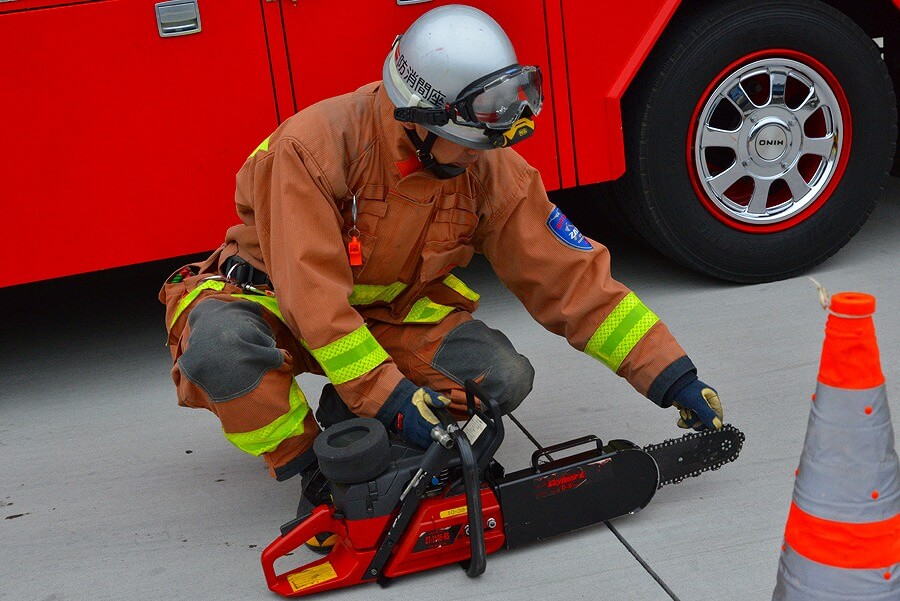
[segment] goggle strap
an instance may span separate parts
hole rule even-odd
[[[445,125],[450,121],[450,117],[446,110],[442,108],[401,107],[400,107],[394,109],[394,117],[397,121],[415,123],[425,125],[441,126]]]
[[[460,100],[476,92],[480,94],[484,91],[484,86],[494,80],[499,76],[512,70],[523,68],[518,63],[514,63],[503,68],[497,70],[475,80],[462,89],[457,96],[457,100]]]

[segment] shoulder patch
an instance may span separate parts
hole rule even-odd
[[[577,250],[588,251],[594,250],[591,244],[561,211],[558,207],[554,207],[550,214],[546,223],[551,232],[563,243]]]

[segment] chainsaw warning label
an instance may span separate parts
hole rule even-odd
[[[287,579],[294,592],[298,592],[306,589],[318,584],[337,578],[337,574],[329,561],[316,566],[288,575]]]
[[[455,525],[446,528],[428,531],[421,533],[412,552],[418,552],[438,548],[444,546],[452,545],[456,540],[461,529],[461,525]]]
[[[463,426],[463,431],[471,444],[474,445],[475,443],[487,427],[486,423],[476,415],[473,415],[469,421]]]

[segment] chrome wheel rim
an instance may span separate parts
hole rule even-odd
[[[791,219],[815,203],[836,172],[844,142],[844,115],[833,89],[817,71],[800,62],[785,58],[768,58],[749,63],[728,74],[703,102],[693,139],[694,163],[699,182],[716,210],[733,220],[752,225],[772,225]]]

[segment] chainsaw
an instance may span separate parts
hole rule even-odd
[[[441,415],[441,423],[432,430],[433,443],[424,451],[397,440],[390,440],[381,422],[368,418],[352,418],[327,427],[313,444],[321,471],[330,485],[330,501],[306,511],[281,527],[281,535],[262,552],[262,566],[269,589],[283,596],[302,596],[373,581],[385,586],[396,577],[459,562],[471,578],[485,572],[487,555],[506,547],[511,549],[639,511],[647,505],[660,487],[718,468],[738,458],[745,435],[732,425],[693,433],[642,448],[626,439],[604,442],[592,435],[545,447],[523,430],[537,446],[528,468],[508,473],[493,457],[506,434],[498,403],[472,381],[465,382],[468,419],[461,428],[449,414]],[[290,554],[312,537],[327,532],[336,534],[336,542],[325,557],[279,574],[274,562]]]

